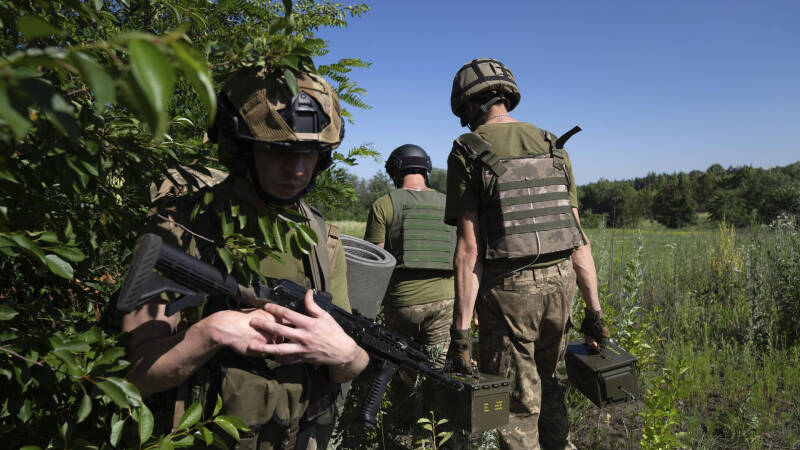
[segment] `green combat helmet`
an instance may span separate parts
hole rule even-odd
[[[265,68],[253,67],[234,72],[225,82],[219,95],[217,119],[208,134],[211,140],[219,143],[219,159],[233,174],[244,175],[248,173],[257,181],[252,155],[253,144],[260,144],[268,150],[300,152],[320,152],[320,157],[314,172],[314,177],[332,164],[332,151],[337,148],[344,136],[344,127],[339,100],[331,85],[320,75],[306,72],[297,75],[297,95],[293,94],[283,75],[274,73]],[[276,203],[288,202],[272,198],[265,192],[258,193]],[[311,183],[298,197],[302,196],[314,186],[313,177]],[[258,182],[255,187],[260,190]]]
[[[491,106],[500,101],[506,100],[508,112],[512,110],[519,104],[521,95],[511,71],[498,60],[489,58],[479,58],[466,63],[457,73],[454,79],[450,99],[452,112],[461,119],[461,125],[465,126],[472,122],[481,115],[486,113]],[[480,101],[481,106],[471,117],[467,117],[463,109],[466,103],[473,100]]]

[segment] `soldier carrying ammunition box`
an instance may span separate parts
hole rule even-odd
[[[428,187],[428,179],[432,167],[429,156],[420,146],[406,144],[394,149],[384,167],[397,188],[374,201],[368,217],[364,239],[386,249],[398,260],[382,307],[387,326],[415,341],[430,354],[435,355],[438,368],[443,365],[448,344],[454,297],[452,260],[455,243],[455,227],[443,224],[445,195]],[[398,374],[404,383],[395,383],[393,389],[395,402],[404,402],[414,395],[408,389],[413,383],[403,371]],[[422,410],[411,405],[403,405],[408,417],[418,418]],[[412,400],[416,407],[420,402]]]
[[[522,449],[549,448],[575,448],[569,440],[569,424],[562,393],[555,376],[556,363],[563,357],[569,328],[576,280],[586,302],[586,317],[582,325],[586,344],[594,348],[605,346],[609,336],[603,322],[597,290],[597,277],[588,239],[580,227],[576,187],[569,158],[562,145],[575,129],[560,139],[528,123],[518,121],[508,114],[519,104],[521,96],[511,71],[496,59],[480,58],[466,64],[456,73],[451,94],[451,110],[472,131],[456,139],[448,159],[448,178],[445,222],[457,226],[457,242],[455,256],[455,302],[448,361],[458,371],[469,372],[471,361],[470,321],[475,307],[480,325],[479,367],[482,372],[510,378],[512,386],[509,425],[500,429],[501,448]]]

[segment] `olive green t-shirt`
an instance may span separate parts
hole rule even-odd
[[[219,236],[218,226],[212,215],[220,207],[234,201],[240,205],[240,215],[248,216],[248,224],[246,230],[253,230],[253,234],[260,237],[257,231],[256,217],[265,211],[263,203],[247,180],[229,177],[222,182],[201,192],[212,192],[214,201],[207,209],[209,213],[196,217],[194,221],[190,220],[190,214],[195,205],[203,198],[203,193],[175,198],[166,197],[149,213],[154,219],[148,226],[146,231],[156,232],[171,243],[186,250],[190,248],[191,233],[187,232],[187,228],[197,234],[213,239]],[[288,279],[309,288],[313,287],[312,277],[306,268],[308,256],[303,255],[297,246],[292,244],[286,247],[284,252],[276,252],[277,259],[268,257],[261,260],[259,264],[260,272],[266,277],[278,279]],[[330,287],[326,290],[332,295],[334,304],[350,312],[346,271],[346,260],[341,242],[337,242],[333,250],[333,265],[330,276]],[[193,237],[197,251],[191,252],[205,260],[217,260],[214,246],[198,237]],[[327,236],[318,236],[318,245],[326,245]]]
[[[387,293],[384,301],[394,307],[422,304],[454,298],[454,284],[453,271],[438,271],[426,269],[396,269],[393,273]],[[387,194],[374,201],[368,216],[364,239],[369,242],[377,244],[386,243],[393,220],[394,210],[390,196]]]
[[[445,222],[454,226],[460,217],[470,212],[482,213],[482,202],[485,198],[483,177],[484,165],[480,160],[471,160],[466,152],[458,145],[454,145],[448,159],[447,182],[447,197],[445,209]],[[540,129],[533,125],[525,122],[483,124],[474,131],[491,143],[491,152],[501,159],[520,157],[526,155],[537,155],[549,152],[549,146]],[[569,156],[565,156],[565,166],[569,179],[568,193],[570,206],[578,208],[577,190]],[[566,257],[541,262],[537,262],[534,266],[550,265],[562,261]],[[506,264],[502,261],[494,261],[494,265]]]

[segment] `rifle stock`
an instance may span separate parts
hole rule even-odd
[[[233,276],[223,274],[215,267],[191,256],[173,246],[163,242],[160,236],[148,233],[141,236],[137,242],[130,268],[125,277],[117,299],[117,309],[128,312],[139,308],[161,293],[168,292],[182,294],[180,298],[170,301],[165,309],[168,316],[185,308],[199,306],[209,295],[222,295],[231,296],[251,306],[261,307],[267,302],[272,302],[301,313],[308,314],[304,301],[306,289],[290,280],[276,280],[268,286],[258,285],[254,287],[241,286]],[[314,293],[314,301],[334,318],[346,333],[370,355],[371,364],[377,369],[362,408],[362,418],[370,427],[375,425],[382,395],[389,380],[399,367],[405,367],[415,371],[445,387],[458,391],[463,389],[462,383],[433,368],[426,354],[419,350],[405,337],[380,325],[373,320],[358,314],[352,314],[334,305],[330,294],[326,292]]]

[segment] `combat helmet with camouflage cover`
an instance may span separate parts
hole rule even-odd
[[[314,176],[331,165],[332,151],[337,148],[344,136],[344,126],[338,97],[328,82],[320,75],[308,72],[296,74],[297,92],[293,93],[284,75],[275,73],[264,67],[251,67],[234,72],[225,82],[219,95],[217,119],[209,134],[210,138],[219,143],[219,158],[232,172],[241,174],[253,170],[252,149],[258,143],[262,149],[298,152],[320,152]]]
[[[454,78],[450,99],[452,112],[461,119],[461,125],[465,126],[472,122],[481,115],[486,113],[491,106],[500,101],[506,100],[508,112],[512,110],[519,104],[521,96],[512,72],[498,60],[490,58],[477,58],[463,65]],[[463,108],[467,103],[474,100],[480,101],[481,105],[469,118]]]

